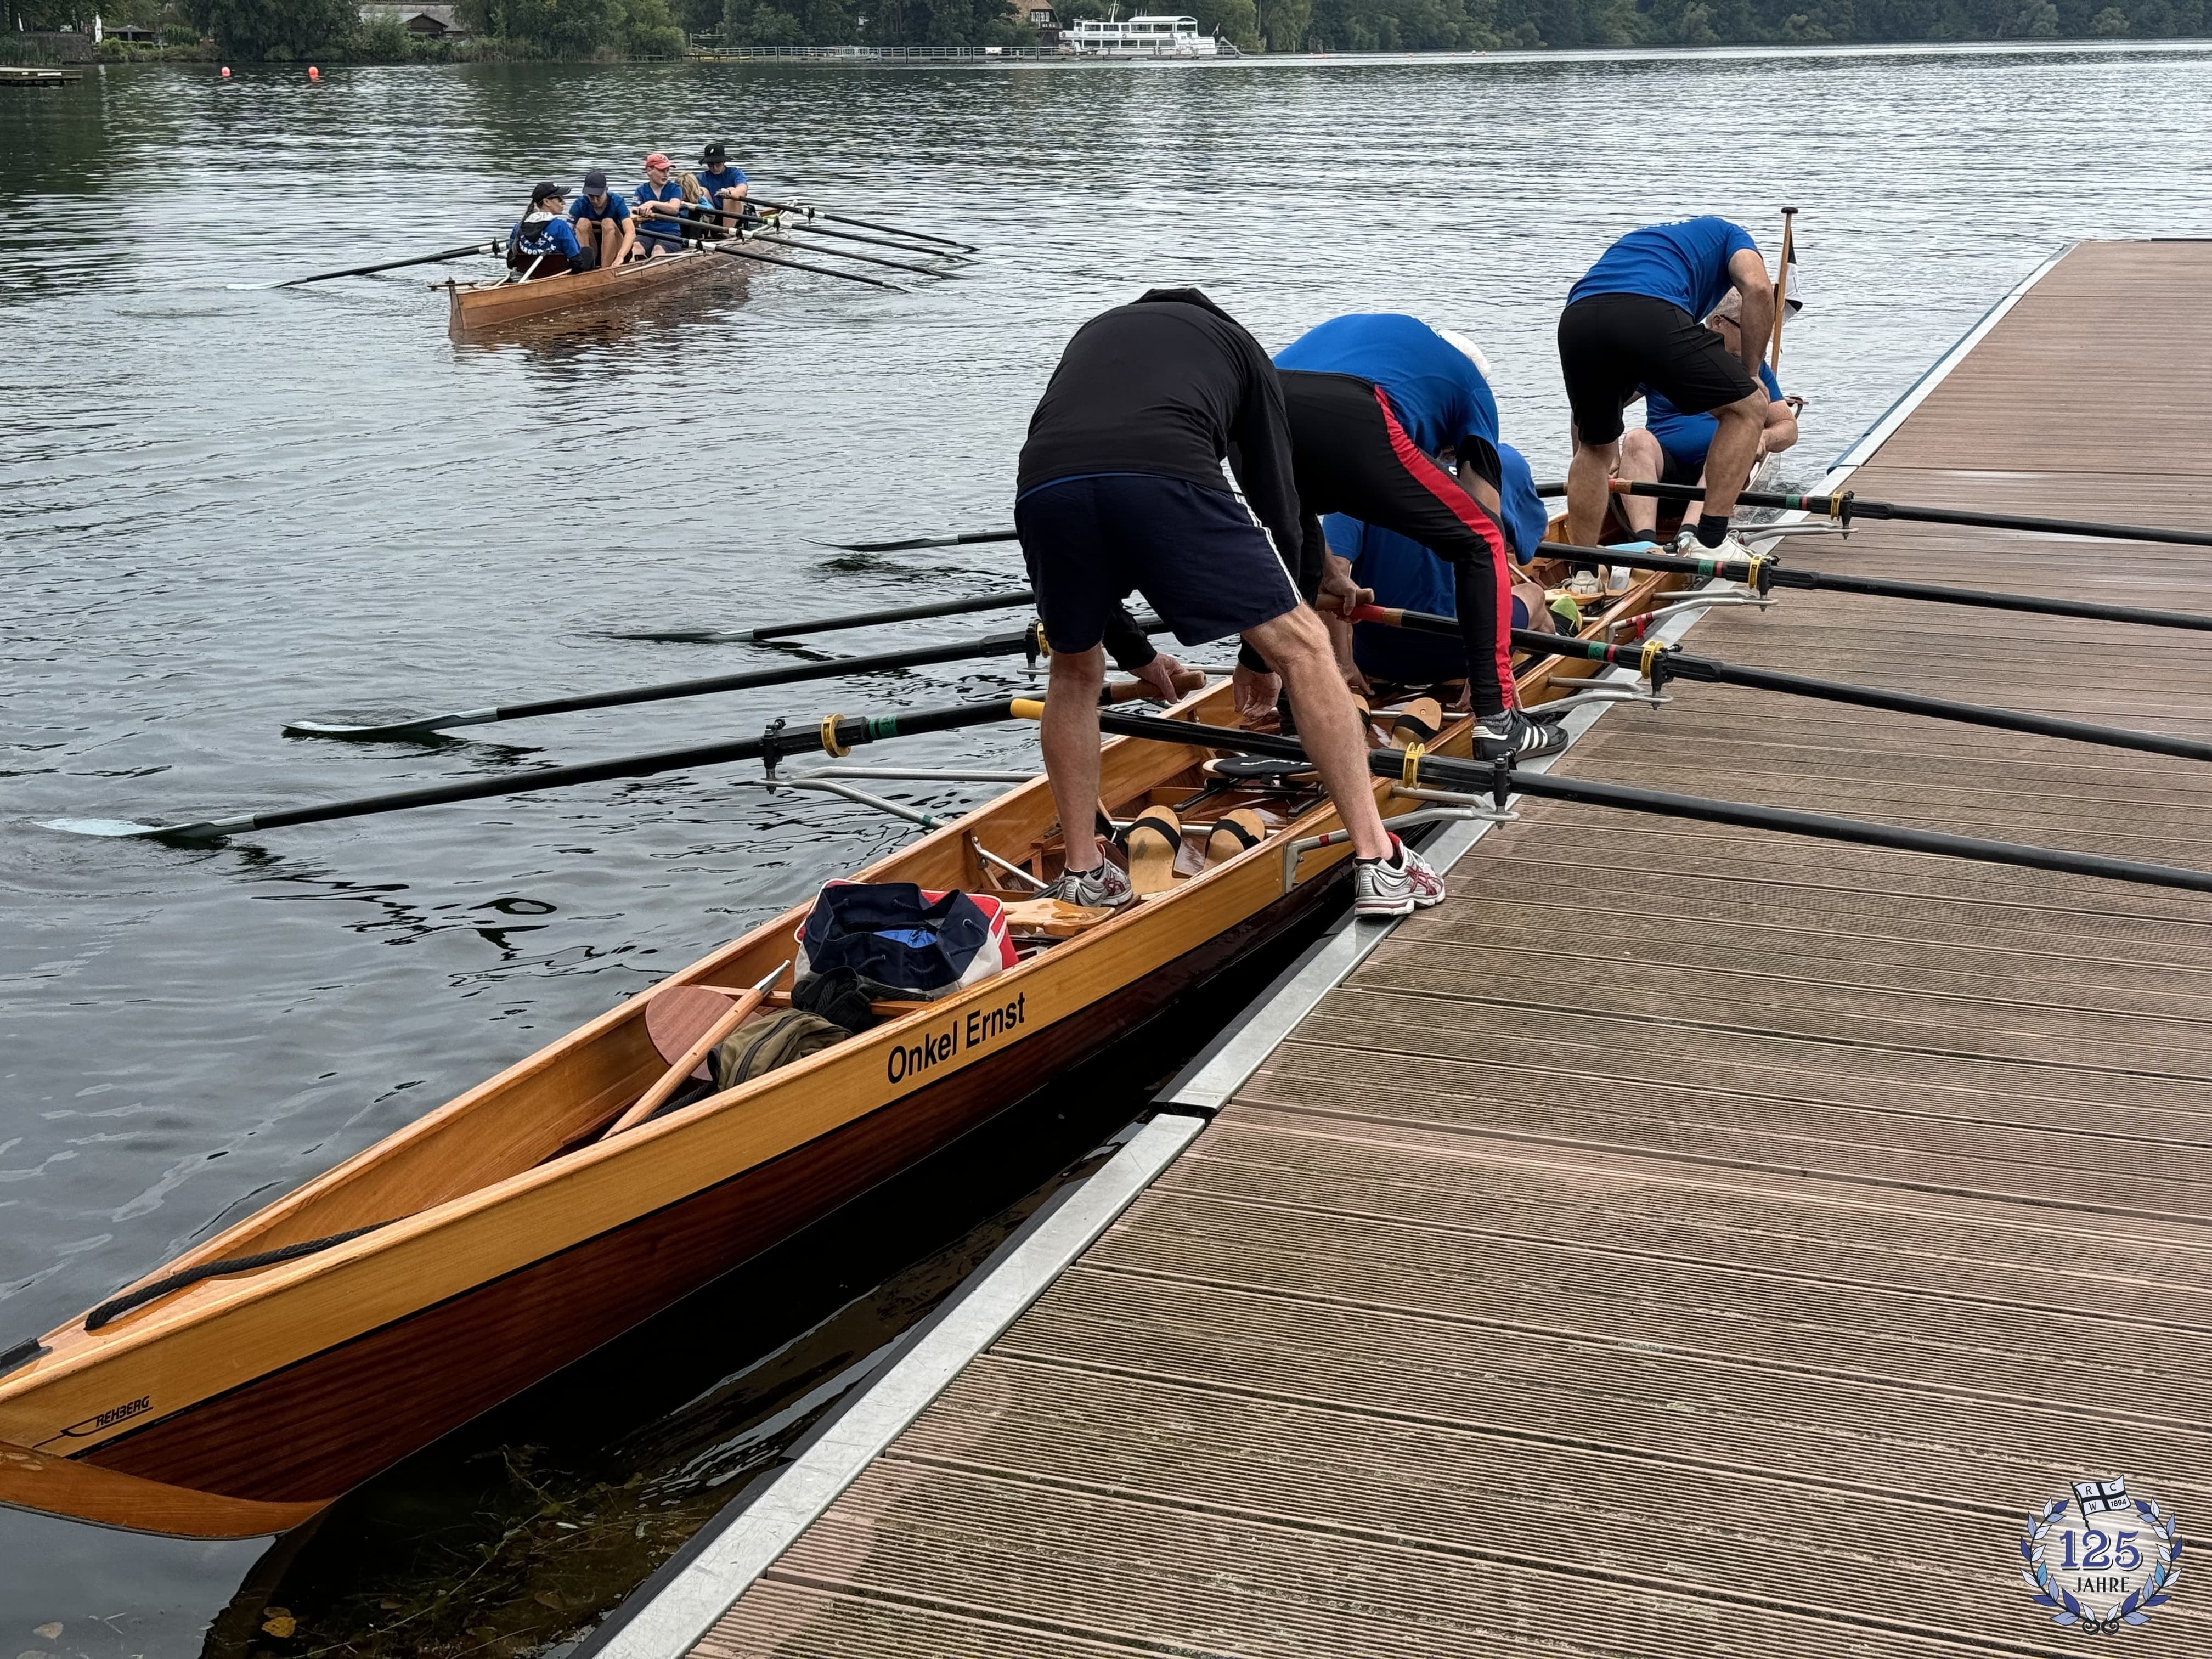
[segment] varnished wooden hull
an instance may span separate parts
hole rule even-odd
[[[449,337],[457,342],[475,338],[505,327],[550,316],[625,309],[690,284],[712,273],[726,277],[749,270],[752,263],[739,257],[698,251],[586,272],[570,272],[523,283],[449,283]]]

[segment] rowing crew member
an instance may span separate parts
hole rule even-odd
[[[1480,354],[1471,342],[1401,313],[1346,315],[1318,325],[1276,356],[1291,425],[1298,497],[1307,515],[1307,555],[1316,562],[1326,556],[1318,515],[1338,512],[1414,538],[1450,565],[1467,655],[1468,686],[1484,758],[1509,754],[1531,759],[1560,751],[1568,739],[1559,727],[1534,721],[1513,707],[1508,618],[1512,558],[1497,516],[1501,512],[1498,415]],[[1456,478],[1432,459],[1442,450],[1456,455]]]
[[[526,216],[511,228],[507,253],[508,265],[520,273],[520,281],[541,278],[570,271],[586,271],[596,268],[597,249],[580,245],[571,222],[564,215],[566,190],[550,180],[537,185]]]
[[[1016,524],[1052,655],[1042,736],[1044,760],[1066,838],[1066,868],[1052,896],[1082,906],[1121,906],[1134,896],[1127,878],[1079,828],[1093,823],[1100,778],[1097,699],[1103,680],[1101,641],[1121,599],[1138,590],[1187,646],[1240,635],[1282,676],[1301,738],[1349,834],[1355,856],[1355,909],[1363,915],[1399,915],[1442,901],[1442,878],[1386,830],[1375,805],[1361,720],[1334,661],[1327,629],[1291,581],[1303,540],[1281,380],[1251,335],[1196,289],[1158,289],[1091,319],[1073,337],[1032,417],[1018,469]],[[1224,487],[1223,460],[1227,458],[1245,501]]]
[[[597,268],[608,269],[628,260],[635,246],[636,234],[629,204],[620,194],[610,192],[605,172],[592,168],[583,175],[583,192],[569,208],[569,216],[580,240],[593,249]]]
[[[635,215],[637,223],[638,244],[645,258],[682,252],[685,196],[681,184],[673,175],[672,163],[665,154],[655,151],[645,159],[646,180],[635,191]]]
[[[1601,532],[1610,480],[1619,463],[1624,408],[1643,389],[1655,390],[1686,415],[1712,412],[1717,422],[1705,464],[1709,489],[1692,538],[1698,546],[1741,558],[1748,552],[1728,534],[1729,519],[1751,473],[1770,399],[1753,375],[1773,325],[1774,293],[1756,243],[1739,224],[1711,216],[1637,229],[1615,242],[1572,288],[1558,326],[1559,349],[1574,422],[1575,446],[1568,475],[1568,539],[1577,545],[1594,545]],[[1741,297],[1741,312],[1734,346],[1696,319],[1710,315],[1732,287]]]
[[[1376,605],[1455,617],[1457,598],[1455,568],[1410,537],[1339,514],[1322,520],[1332,568],[1343,566],[1355,587],[1373,592]],[[1349,623],[1334,616],[1328,619],[1341,664],[1349,663],[1356,690],[1368,678],[1403,685],[1431,685],[1466,679],[1468,651],[1463,642],[1374,623]],[[1548,527],[1547,515],[1526,460],[1514,447],[1502,442],[1496,446],[1501,474],[1499,518],[1516,565],[1525,567],[1535,558]],[[1553,627],[1544,588],[1516,569],[1510,587],[1511,627],[1545,629]],[[1456,459],[1439,454],[1440,467]]]
[[[746,173],[729,163],[726,147],[719,143],[706,146],[702,155],[702,167],[696,177],[709,207],[739,216],[744,213],[749,188]]]
[[[1646,427],[1625,432],[1618,477],[1624,480],[1702,485],[1717,420],[1710,414],[1685,414],[1656,389],[1646,387]],[[1797,417],[1805,400],[1784,396],[1772,370],[1761,362],[1757,373],[1768,400],[1753,460],[1753,470],[1767,455],[1793,447],[1799,436]],[[1732,289],[1705,321],[1733,353],[1740,349],[1741,295]],[[1628,495],[1619,501],[1626,522],[1638,538],[1649,539],[1656,531],[1659,504],[1656,498]],[[1803,305],[1794,286],[1786,301],[1794,314]]]

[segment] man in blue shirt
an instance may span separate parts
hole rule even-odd
[[[647,258],[681,252],[683,244],[681,217],[684,199],[682,187],[673,176],[672,163],[665,154],[656,151],[645,159],[646,179],[634,192],[639,246]]]
[[[1711,414],[1685,414],[1659,391],[1645,387],[1646,426],[1625,432],[1618,476],[1625,480],[1688,484],[1703,483],[1710,447],[1718,423]],[[1768,401],[1753,466],[1767,455],[1790,448],[1798,439],[1797,415],[1804,399],[1784,395],[1772,371],[1762,362],[1757,372]],[[1705,321],[1733,351],[1738,349],[1741,331],[1741,295],[1732,289]],[[1648,538],[1655,532],[1661,503],[1652,498],[1630,495],[1620,499],[1624,518],[1637,535]],[[1788,300],[1793,313],[1802,306],[1794,292]]]
[[[1464,337],[1445,335],[1417,319],[1395,313],[1340,317],[1313,329],[1276,356],[1291,428],[1297,489],[1305,515],[1304,556],[1309,566],[1326,557],[1318,515],[1338,512],[1411,538],[1451,566],[1480,755],[1534,758],[1563,750],[1568,739],[1559,728],[1533,721],[1512,705],[1509,617],[1510,553],[1497,517],[1501,510],[1498,415],[1480,354]],[[1457,457],[1457,477],[1439,466],[1434,456],[1447,450]],[[1301,592],[1316,591],[1319,571],[1302,571]]]
[[[749,187],[746,173],[728,162],[726,147],[718,143],[707,145],[702,153],[701,171],[695,175],[708,205],[728,213],[741,215],[744,212]]]
[[[597,250],[583,248],[563,210],[567,191],[550,180],[536,185],[528,213],[509,232],[507,260],[524,281],[595,268]]]
[[[1574,422],[1575,447],[1568,474],[1568,538],[1577,545],[1592,545],[1601,532],[1610,478],[1619,463],[1624,408],[1645,387],[1656,389],[1685,414],[1712,413],[1717,421],[1706,465],[1710,489],[1693,535],[1699,546],[1741,557],[1747,551],[1728,536],[1729,520],[1753,466],[1769,398],[1753,377],[1772,329],[1774,292],[1755,241],[1739,224],[1711,216],[1637,229],[1617,241],[1571,289],[1558,327],[1559,349]],[[1698,319],[1711,313],[1732,288],[1741,295],[1741,326],[1735,349]]]
[[[619,264],[629,258],[635,244],[635,230],[628,203],[617,193],[611,193],[605,172],[594,168],[583,175],[583,192],[569,208],[569,216],[580,240],[595,251],[597,267],[603,269]]]

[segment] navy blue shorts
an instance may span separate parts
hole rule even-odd
[[[1061,479],[1030,489],[1016,504],[1016,525],[1048,641],[1055,653],[1081,653],[1099,645],[1112,612],[1133,590],[1140,593],[1187,647],[1223,639],[1287,614],[1301,603],[1291,580],[1267,534],[1234,495],[1176,478],[1146,473],[1107,473]]]

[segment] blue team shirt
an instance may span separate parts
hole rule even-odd
[[[700,172],[695,175],[698,183],[711,199],[723,191],[733,189],[747,183],[747,176],[742,170],[732,166],[717,172]]]
[[[1455,574],[1449,563],[1412,538],[1343,514],[1329,514],[1321,520],[1331,551],[1352,562],[1352,580],[1373,590],[1380,605],[1456,617]],[[1464,647],[1455,640],[1413,634],[1382,624],[1361,623],[1353,625],[1354,660],[1364,672],[1413,684],[1460,678],[1467,673]],[[1548,526],[1548,517],[1525,459],[1509,444],[1497,445],[1504,480],[1500,493],[1504,525],[1518,562],[1532,561]]]
[[[629,205],[620,193],[610,191],[603,201],[595,205],[587,195],[580,195],[570,205],[569,216],[573,221],[595,223],[611,218],[619,224],[630,217]]]
[[[1713,414],[1684,414],[1659,392],[1647,386],[1640,388],[1646,402],[1646,425],[1668,454],[1686,465],[1702,466],[1718,424]],[[1759,378],[1772,400],[1779,401],[1784,395],[1771,368],[1763,362],[1759,368]]]
[[[580,253],[580,246],[568,219],[556,216],[538,225],[532,226],[519,221],[510,232],[509,245],[525,258],[533,258],[556,252],[573,258]]]
[[[1494,396],[1472,361],[1420,319],[1400,313],[1362,313],[1340,317],[1315,327],[1274,356],[1279,369],[1352,374],[1373,381],[1385,391],[1400,422],[1417,447],[1428,456],[1473,435],[1496,447],[1499,425]]]
[[[1705,216],[1638,228],[1617,240],[1571,289],[1567,303],[1602,293],[1642,295],[1674,303],[1694,319],[1702,319],[1730,289],[1729,262],[1737,251],[1759,251],[1753,237],[1739,225],[1715,216]]]
[[[641,208],[650,203],[674,203],[681,206],[684,198],[679,181],[672,178],[657,191],[649,182],[641,183],[635,193],[635,200]],[[672,243],[680,243],[681,234],[675,220],[659,216],[641,216],[637,226],[639,236]]]

